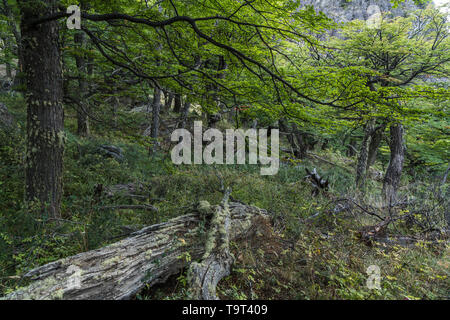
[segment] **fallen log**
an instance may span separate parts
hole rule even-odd
[[[223,203],[219,206],[211,206],[207,201],[203,201],[198,205],[192,208],[188,214],[172,219],[167,222],[147,227],[118,242],[99,249],[82,253],[44,265],[28,272],[24,277],[31,280],[30,284],[2,298],[9,300],[30,300],[53,299],[76,300],[92,299],[99,300],[115,300],[132,298],[146,285],[150,287],[158,283],[163,283],[171,276],[176,274],[189,265],[189,261],[195,261],[203,257],[210,250],[209,258],[221,253],[222,246],[211,247],[206,240],[210,239],[211,234],[206,231],[214,223],[211,218],[217,217],[217,213],[224,205],[228,207],[229,227],[225,228],[229,240],[243,239],[251,236],[259,224],[269,219],[267,211],[239,203]],[[210,280],[214,282],[220,277]]]
[[[231,273],[231,267],[234,262],[234,258],[231,254],[229,248],[231,219],[228,204],[228,198],[232,190],[228,189],[221,204],[215,208],[215,212],[211,221],[211,225],[206,244],[206,250],[200,263],[196,262],[191,264],[188,277],[190,284],[190,288],[192,292],[192,298],[200,300],[218,300],[216,293],[216,289],[217,285],[221,279],[227,276]]]

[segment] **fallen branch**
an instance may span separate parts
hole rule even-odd
[[[149,211],[158,212],[158,208],[148,204],[143,204],[145,205],[123,205],[109,206],[105,206],[98,208],[101,210],[117,210],[122,209],[137,210],[142,209],[140,210],[145,210]]]
[[[217,215],[227,203],[223,203],[219,208],[202,201],[200,206],[191,209],[189,214],[178,217],[167,222],[147,227],[118,242],[99,249],[83,253],[50,263],[32,270],[24,276],[32,281],[29,285],[10,294],[2,299],[90,299],[107,300],[130,299],[145,286],[151,287],[156,284],[165,282],[167,278],[178,273],[189,264],[190,260],[195,261],[203,257],[210,249],[205,242],[204,229],[208,230],[209,225],[215,225],[214,218],[221,218]],[[235,240],[246,238],[252,234],[258,224],[268,219],[267,212],[258,208],[237,203],[229,203],[227,217],[229,227],[225,228],[227,235],[221,239]],[[221,279],[221,272],[214,275],[210,273],[212,284]],[[221,250],[216,251],[213,247],[209,256],[211,259],[221,254]],[[224,236],[221,230],[220,235]]]
[[[450,235],[446,231],[441,233],[436,233],[429,236],[416,237],[400,236],[396,235],[386,236],[388,235],[380,236],[374,236],[370,238],[372,244],[376,242],[394,246],[394,245],[408,247],[413,247],[419,242],[423,242],[424,244],[431,245],[448,244]]]
[[[347,171],[351,173],[353,173],[354,172],[350,169],[346,167],[340,165],[336,163],[332,162],[317,155],[311,152],[308,152],[307,155],[312,157],[313,158],[325,163],[329,164],[333,166],[338,167]]]

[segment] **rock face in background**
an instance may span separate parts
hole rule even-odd
[[[359,20],[368,20],[371,15],[377,13],[375,5],[377,6],[381,12],[390,12],[395,16],[405,16],[409,11],[421,8],[415,4],[412,0],[408,0],[401,4],[395,9],[390,1],[391,0],[302,0],[299,2],[303,5],[313,5],[318,10],[323,12],[332,19],[337,22],[346,22],[358,19]]]

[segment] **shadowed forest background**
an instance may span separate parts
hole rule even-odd
[[[449,9],[427,0],[303,0],[130,0],[124,1],[0,0],[0,295],[7,299],[324,299],[449,299],[449,213],[449,74],[450,70]],[[173,165],[171,132],[182,128],[193,132],[194,121],[201,121],[206,129],[269,129],[280,130],[280,170],[275,176],[262,176],[259,165]],[[73,13],[66,10],[72,4],[81,9],[81,29],[73,29]],[[368,286],[370,265],[379,267],[380,279],[375,288]]]

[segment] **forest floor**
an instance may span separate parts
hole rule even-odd
[[[364,196],[354,191],[353,158],[348,158],[337,149],[315,150],[314,155],[304,160],[289,159],[286,154],[279,172],[276,176],[261,176],[257,166],[175,166],[164,151],[150,157],[147,150],[152,141],[138,135],[141,126],[130,123],[128,114],[119,115],[119,126],[129,128],[124,130],[105,129],[107,124],[95,124],[90,138],[75,137],[75,119],[69,112],[66,118],[67,142],[65,161],[63,223],[55,225],[29,216],[23,207],[23,169],[25,115],[22,101],[18,98],[2,98],[18,121],[17,130],[13,133],[0,131],[0,296],[21,285],[20,274],[32,268],[67,256],[94,249],[116,241],[132,230],[164,221],[183,214],[188,207],[203,199],[218,204],[222,197],[221,184],[232,188],[232,199],[268,210],[271,214],[273,223],[260,230],[251,238],[231,245],[235,260],[232,273],[219,284],[218,293],[222,299],[447,299],[450,291],[449,271],[450,255],[448,244],[443,241],[431,244],[421,240],[411,246],[392,245],[364,242],[357,236],[362,227],[377,223],[374,218],[355,208],[336,212],[341,199],[350,199],[375,206],[380,206],[380,181],[370,180],[367,184]],[[145,289],[136,299],[189,299],[186,270],[162,285]],[[331,181],[329,190],[313,197],[311,185],[305,180],[305,168],[316,170]],[[117,193],[111,197],[95,194],[100,185],[104,191],[113,186],[129,184],[139,185],[139,197],[130,198]],[[121,204],[140,204],[144,202],[159,208],[158,213],[141,210],[119,209],[103,210],[105,206]],[[368,289],[368,267],[374,265],[381,269],[380,289]],[[97,152],[100,145],[118,146],[123,152],[123,159],[108,158]],[[407,234],[406,225],[396,225],[393,231]]]

